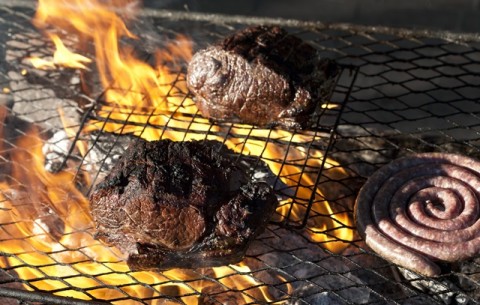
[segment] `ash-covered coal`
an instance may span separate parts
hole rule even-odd
[[[403,268],[399,268],[399,270],[404,277],[411,282],[411,285],[416,288],[429,294],[433,295],[432,299],[433,298],[445,304],[454,304],[461,305],[474,304],[472,299],[466,294],[460,291],[461,290],[454,282],[447,278],[444,279],[440,278],[439,279],[433,278],[426,278],[413,272]]]
[[[268,230],[253,242],[247,253],[246,263],[254,270],[262,270],[267,266],[272,270],[281,270],[280,276],[285,284],[281,285],[256,273],[256,277],[267,283],[272,283],[281,291],[291,291],[287,304],[295,305],[306,304],[381,304],[386,300],[397,300],[401,304],[422,304],[420,303],[409,303],[414,297],[408,291],[403,289],[404,285],[398,283],[390,265],[379,258],[365,253],[353,244],[340,253],[334,254],[324,248],[321,243],[313,243],[305,236],[306,232],[274,226],[269,226]],[[277,291],[279,299],[283,295]],[[274,294],[276,290],[272,290]]]
[[[63,129],[54,133],[50,138],[46,140],[42,148],[42,151],[45,157],[45,169],[51,172],[55,172],[69,168],[76,168],[80,171],[83,171],[95,177],[95,181],[101,180],[111,169],[117,162],[123,154],[131,141],[133,137],[130,135],[122,135],[98,132],[94,132],[86,134],[79,133],[74,136],[70,135]],[[84,147],[84,152],[80,151],[78,147]]]

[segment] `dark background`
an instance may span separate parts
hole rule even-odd
[[[289,18],[327,22],[343,22],[367,25],[377,25],[425,29],[448,30],[458,32],[480,32],[480,0],[354,0],[245,0],[237,1],[215,0],[147,0],[143,2],[145,8],[172,9],[176,10],[240,15]]]

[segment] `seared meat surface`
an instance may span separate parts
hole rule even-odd
[[[127,264],[134,270],[180,268],[189,268],[224,265],[237,262],[242,259],[249,244],[265,227],[277,204],[277,200],[271,188],[264,182],[253,182],[247,174],[247,166],[235,161],[239,157],[218,141],[175,142],[167,140],[149,142],[139,139],[130,146],[121,159],[103,181],[96,188],[90,197],[92,214],[95,222],[97,238],[116,246],[128,255]]]
[[[218,43],[196,53],[189,64],[187,75],[187,84],[202,115],[215,120],[247,123],[263,127],[279,125],[289,128],[308,128],[308,120],[318,104],[325,100],[331,92],[335,77],[339,71],[337,65],[330,60],[320,58],[316,49],[299,38],[289,34],[280,27],[258,26],[247,28],[230,36]]]

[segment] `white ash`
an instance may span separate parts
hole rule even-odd
[[[437,299],[441,301],[445,304],[454,304],[463,305],[470,304],[471,299],[467,295],[460,293],[460,289],[455,285],[451,281],[447,280],[431,278],[427,278],[420,276],[413,272],[403,268],[398,267],[399,270],[404,277],[409,280],[412,286],[433,296],[433,298]]]
[[[292,293],[292,298],[288,303],[292,305],[309,304],[344,304],[349,303],[366,304],[380,301],[377,290],[381,289],[383,294],[390,290],[390,295],[386,295],[386,298],[403,299],[407,296],[397,288],[395,281],[385,283],[382,276],[371,272],[369,268],[374,268],[370,261],[359,259],[363,265],[359,267],[359,262],[355,263],[350,259],[340,254],[334,255],[327,251],[319,244],[312,243],[300,232],[271,225],[251,246],[247,253],[248,258],[252,258],[274,270],[281,270],[281,275],[291,285]],[[372,283],[384,282],[383,287],[378,287]],[[253,259],[249,259],[249,265]]]
[[[56,172],[63,169],[62,166],[79,169],[86,172],[93,177],[97,176],[96,180],[110,170],[117,162],[122,155],[132,139],[132,136],[94,133],[83,135],[77,139],[70,137],[65,130],[59,130],[53,134],[51,138],[47,140],[42,148],[45,158],[44,168],[51,172]],[[86,154],[82,155],[77,146],[77,141],[82,141],[82,144],[86,144]]]
[[[343,305],[348,303],[339,297],[335,294],[331,292],[327,291],[321,292],[311,295],[306,296],[302,296],[301,290],[309,290],[311,285],[307,285],[300,289],[299,298],[288,303],[291,305],[308,305],[306,304],[315,305]],[[361,302],[357,302],[357,304],[362,304]]]
[[[65,130],[56,131],[51,138],[46,141],[42,148],[43,155],[45,156],[45,169],[50,172],[56,172],[62,169],[62,167],[68,159],[74,160],[82,163],[82,166],[85,171],[92,172],[96,169],[95,163],[98,158],[94,150],[90,151],[87,156],[83,157],[80,154],[78,150],[75,146],[75,142],[68,135]]]
[[[60,116],[59,109],[61,110],[67,120],[76,122],[80,121],[77,103],[73,100],[58,98],[56,92],[50,89],[46,89],[40,85],[32,85],[26,80],[19,81],[11,81],[10,86],[12,93],[13,101],[12,114],[29,122],[34,122],[40,126],[48,130],[54,130],[64,127]]]
[[[132,141],[136,139],[136,137],[129,135],[121,135],[115,134],[94,132],[88,135],[88,156],[91,155],[91,164],[95,164],[96,171],[92,173],[103,175],[110,171],[112,167],[116,164]]]
[[[261,265],[255,269],[261,269],[267,266],[269,270],[281,270],[280,274],[291,286],[291,298],[288,304],[294,305],[309,304],[401,304],[409,305],[432,304],[471,304],[472,298],[468,297],[448,279],[440,281],[435,279],[416,278],[402,279],[398,273],[396,267],[377,256],[363,250],[368,248],[362,242],[357,240],[341,253],[333,254],[323,248],[321,244],[315,244],[310,242],[303,231],[288,229],[270,225],[267,230],[252,244],[248,251],[246,260],[249,266],[255,266],[254,261]],[[284,293],[289,289],[283,288]]]
[[[36,55],[42,58],[49,56],[53,53],[53,49],[45,41],[38,32],[27,32],[12,35],[12,40],[6,42],[5,60],[7,64],[7,68],[9,96],[13,103],[11,110],[12,114],[29,122],[34,122],[39,126],[47,130],[57,130],[63,127],[59,112],[60,108],[66,121],[80,122],[80,110],[76,101],[79,93],[80,72],[73,69],[61,69],[47,71],[33,68],[29,62],[28,57]]]

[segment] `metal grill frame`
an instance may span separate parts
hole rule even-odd
[[[409,153],[423,151],[449,151],[462,152],[476,157],[480,156],[477,135],[480,128],[479,110],[474,104],[480,97],[480,93],[473,87],[479,84],[476,78],[480,76],[480,36],[476,34],[462,34],[377,27],[366,27],[344,24],[326,24],[315,22],[236,16],[226,16],[153,10],[143,11],[143,16],[152,18],[158,31],[172,32],[170,26],[180,33],[192,23],[201,25],[199,41],[210,42],[238,27],[256,24],[277,24],[288,28],[301,36],[315,35],[314,43],[328,56],[333,57],[341,64],[355,67],[359,79],[350,86],[339,81],[352,98],[342,104],[341,113],[334,125],[325,152],[357,175],[360,185],[374,170],[392,159]],[[392,278],[386,278],[385,271],[396,267],[379,259],[379,265],[367,267],[368,273],[375,276],[376,281],[384,278],[384,282],[366,284],[356,283],[330,288],[318,286],[347,304],[356,304],[356,300],[344,295],[344,291],[354,288],[367,288],[374,297],[368,304],[390,303],[401,304],[420,300],[434,304],[443,304],[442,295],[454,294],[450,301],[463,294],[472,305],[476,302],[464,289],[450,285],[462,278],[478,285],[478,262],[473,262],[474,270],[467,275],[454,269],[438,279],[415,278],[405,279],[394,270]],[[365,268],[358,258],[365,255],[373,259],[378,259],[360,240],[354,240],[350,245],[358,250],[340,255],[322,249],[330,256],[312,261],[301,260],[286,267],[269,266],[264,268],[275,270],[288,277],[287,283],[302,282],[319,286],[310,278],[304,279],[288,274],[289,268],[306,263],[325,269],[326,274],[334,272],[324,268],[323,262],[331,258],[338,258],[360,269]],[[47,294],[1,288],[0,295],[12,297],[31,302],[36,301],[57,304],[92,304],[96,303],[58,297]],[[418,119],[428,122],[431,117],[440,121],[422,128],[410,128],[411,123]],[[4,6],[3,13],[23,18],[23,22],[27,22],[29,15]],[[383,292],[379,285],[391,285],[405,291],[399,295]],[[430,292],[422,282],[432,281],[444,289]],[[450,97],[440,100],[438,90],[452,91],[460,97]],[[424,90],[414,82],[422,79],[434,87]],[[427,70],[436,70],[450,68],[447,73],[429,76]],[[436,83],[438,81],[459,80],[460,84],[447,86]],[[427,97],[427,102],[419,106],[412,100],[419,96]],[[9,84],[11,80],[7,75],[0,73],[0,84]],[[443,103],[449,106],[450,114],[434,107]],[[15,21],[13,27],[20,31],[25,30],[21,22]],[[348,273],[342,271],[335,274],[341,278],[348,279]],[[425,114],[417,118],[417,114],[408,112],[413,109]],[[8,69],[21,67],[11,63],[5,63]],[[387,90],[393,84],[404,91]],[[466,111],[463,107],[471,104],[472,112]],[[27,281],[21,281],[32,289],[36,289]],[[201,35],[212,35],[203,41]],[[311,304],[300,297],[300,303]],[[455,61],[462,57],[466,63]],[[280,229],[271,230],[272,235]],[[27,7],[26,12],[34,12]],[[412,78],[401,79],[406,75]],[[19,281],[12,277],[10,281]],[[467,123],[464,118],[472,120]]]

